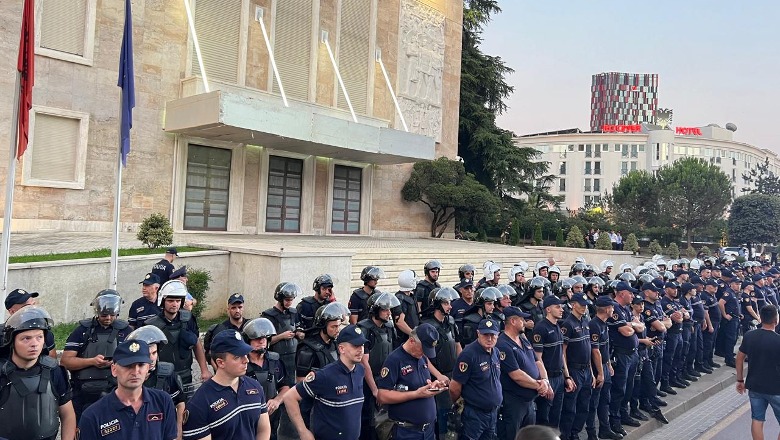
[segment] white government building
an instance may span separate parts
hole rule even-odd
[[[717,165],[732,179],[732,195],[739,196],[747,185],[742,174],[769,158],[770,171],[777,174],[780,169],[780,159],[775,152],[733,140],[736,126],[728,123],[725,129],[713,123],[703,127],[676,127],[664,129],[656,125],[642,124],[638,125],[605,125],[600,132],[585,132],[575,129],[527,135],[514,138],[515,145],[534,148],[542,153],[537,160],[550,162],[549,173],[558,177],[551,189],[551,194],[565,196],[562,208],[573,210],[598,203],[623,176],[634,170],[656,171],[663,166],[685,157],[699,157]]]

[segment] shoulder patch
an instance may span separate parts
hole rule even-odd
[[[723,297],[727,297],[730,295],[727,293],[723,293]]]
[[[671,304],[667,304],[667,309],[671,310],[673,307],[673,305]]]
[[[502,351],[499,351],[499,359],[503,361],[504,360],[506,359],[506,353]]]
[[[304,382],[312,382],[315,378],[315,372],[313,371],[308,373],[304,380],[306,381]]]
[[[389,375],[389,371],[388,367],[383,367],[381,370],[380,375],[382,378],[387,377],[388,373]]]
[[[592,333],[591,338],[593,342],[598,342],[599,338],[599,335],[597,334],[593,334]]]
[[[618,320],[619,318],[619,317],[618,313],[613,313],[612,317],[614,320]]]
[[[541,336],[540,334],[536,334],[533,336],[534,342],[541,342]]]
[[[567,329],[566,327],[562,327],[561,329],[561,333],[565,335],[567,333]]]
[[[464,362],[460,362],[459,364],[459,368],[460,372],[466,372],[468,368],[468,363]]]
[[[647,316],[651,316],[652,314],[653,313],[649,310],[645,311],[645,313]]]

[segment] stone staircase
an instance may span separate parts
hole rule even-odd
[[[451,286],[459,282],[458,268],[465,264],[472,264],[476,267],[475,281],[483,277],[483,263],[489,259],[502,266],[501,283],[509,282],[508,275],[509,268],[521,261],[528,263],[530,268],[527,277],[538,261],[547,259],[548,255],[539,250],[520,247],[455,240],[437,241],[423,239],[416,242],[414,248],[367,248],[355,249],[356,253],[353,257],[350,290],[361,287],[360,273],[365,266],[371,265],[381,267],[385,273],[385,278],[379,281],[378,286],[380,290],[394,292],[398,290],[397,279],[400,272],[406,269],[413,269],[421,280],[424,276],[423,266],[430,259],[437,259],[443,265],[438,282],[443,286]],[[568,270],[569,262],[557,261],[556,264],[563,269]]]

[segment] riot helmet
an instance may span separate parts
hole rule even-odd
[[[274,292],[274,298],[277,302],[282,303],[286,299],[295,299],[297,296],[302,295],[302,291],[301,287],[294,283],[288,282],[282,282],[277,285]]]
[[[246,323],[242,331],[243,335],[250,340],[261,338],[270,338],[276,335],[277,333],[273,324],[266,318],[259,317],[261,318],[255,318]]]
[[[361,272],[360,279],[366,284],[371,281],[377,281],[380,279],[385,277],[384,271],[380,268],[375,266],[366,266]]]
[[[506,284],[500,284],[495,287],[501,292],[502,296],[507,296],[511,298],[513,298],[517,295],[517,291],[512,287]]]
[[[4,326],[2,344],[3,347],[8,347],[12,345],[15,335],[28,330],[43,330],[45,336],[50,331],[54,324],[53,320],[48,312],[40,306],[34,305],[30,305],[21,309],[9,317]]]
[[[475,298],[475,305],[477,305],[484,310],[485,303],[490,302],[496,303],[501,299],[503,295],[501,291],[495,287],[487,287],[478,291]]]
[[[180,299],[183,304],[187,296],[188,292],[185,284],[182,281],[178,280],[170,280],[164,283],[160,288],[158,292],[157,305],[161,306],[167,297],[176,298]]]
[[[427,262],[426,262],[424,266],[424,273],[427,277],[428,276],[430,271],[433,270],[437,270],[441,271],[442,267],[441,263],[437,260],[431,260]]]
[[[313,328],[324,329],[328,323],[339,319],[342,322],[348,322],[348,320],[350,313],[349,309],[343,304],[337,302],[333,302],[320,307],[318,309],[315,313],[313,324]]]
[[[134,330],[127,336],[125,340],[136,340],[145,342],[148,344],[167,344],[168,340],[165,334],[158,327],[151,325],[146,325]]]
[[[429,304],[434,310],[438,310],[447,316],[447,313],[442,306],[442,303],[450,303],[455,300],[459,298],[458,293],[451,287],[434,288],[429,295]]]
[[[376,291],[367,299],[367,306],[369,310],[369,315],[378,319],[384,322],[388,321],[380,318],[380,310],[391,310],[396,307],[400,307],[400,302],[396,296],[390,293],[384,292]]]
[[[524,261],[521,261],[517,263],[513,266],[518,268],[524,273],[528,271],[529,267],[528,263]]]
[[[624,272],[633,270],[633,266],[631,264],[625,263],[620,265],[619,270],[620,272]]]
[[[458,270],[459,275],[459,279],[463,280],[467,278],[472,280],[476,270],[475,268],[476,267],[471,264],[467,264],[460,266]],[[471,273],[471,277],[470,278],[466,276],[466,273]]]
[[[616,279],[619,280],[626,282],[630,284],[634,283],[635,282],[637,278],[636,277],[633,273],[629,272],[624,272],[620,274],[619,274]]]
[[[400,290],[405,292],[414,290],[416,287],[419,280],[417,279],[416,274],[413,270],[408,269],[401,271],[398,277],[398,283]]]
[[[606,272],[608,267],[609,268],[610,268],[614,266],[614,262],[612,260],[604,259],[606,260],[602,260],[600,264],[600,268],[602,272]]]
[[[117,291],[112,289],[104,289],[97,294],[95,298],[91,303],[95,312],[95,316],[108,315],[119,315],[121,305],[123,301],[121,297]]]
[[[334,282],[332,276],[328,274],[323,274],[314,279],[312,290],[319,295],[321,287],[334,287]]]

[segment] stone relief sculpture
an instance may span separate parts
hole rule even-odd
[[[441,141],[442,117],[442,86],[444,63],[445,35],[445,18],[440,12],[415,0],[402,0],[401,6],[399,53],[399,87],[398,96],[399,104],[410,130],[415,133],[432,137],[437,141]],[[395,126],[400,128],[400,120]]]

